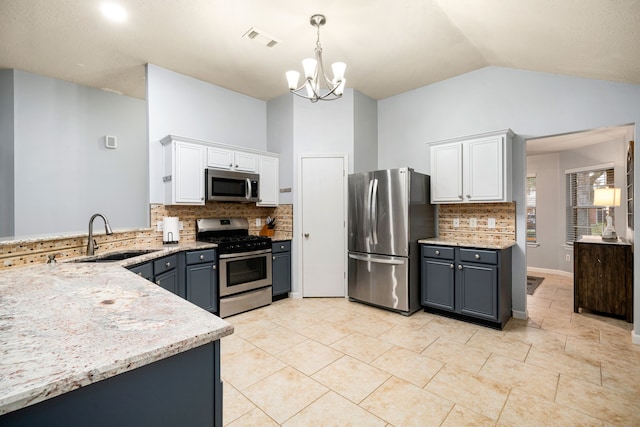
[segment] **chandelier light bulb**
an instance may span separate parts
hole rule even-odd
[[[317,61],[315,59],[311,58],[307,58],[302,61],[302,63],[305,75],[306,80],[313,79],[315,78],[316,72]]]
[[[346,68],[346,64],[343,62],[336,62],[332,64],[332,68],[334,76],[334,82],[340,82],[344,80],[344,76]]]
[[[286,72],[286,76],[288,84],[290,90],[295,90],[298,86],[298,84],[300,73],[296,71],[293,70]]]

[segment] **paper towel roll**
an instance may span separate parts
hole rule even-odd
[[[179,217],[164,217],[163,220],[163,243],[179,243]]]

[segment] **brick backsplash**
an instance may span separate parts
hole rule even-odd
[[[454,204],[438,204],[438,231],[439,237],[449,239],[498,241],[516,241],[516,209],[515,202],[508,203],[476,203]],[[487,229],[488,218],[496,218],[496,229]],[[474,228],[470,227],[469,222],[470,218],[476,218],[478,225]],[[459,218],[460,226],[456,228],[453,227],[454,218]]]
[[[260,218],[263,225],[267,216],[275,218],[276,222],[274,239],[291,239],[293,230],[293,205],[281,205],[272,208],[266,207],[258,207],[252,204],[234,203],[210,203],[204,206],[151,205],[151,226],[155,231],[157,222],[161,221],[165,217],[178,217],[183,224],[183,229],[180,233],[180,241],[195,242],[196,226],[196,218],[212,218],[243,217],[248,219],[249,225],[249,233],[255,235],[259,234],[261,227],[256,225],[256,219]],[[156,232],[158,238],[162,240],[162,232]]]
[[[266,217],[276,218],[275,234],[271,239],[291,239],[293,230],[293,205],[283,205],[273,208],[264,208],[249,204],[227,203],[210,203],[204,206],[190,206],[150,205],[150,222],[151,228],[118,232],[117,230],[111,235],[97,233],[93,236],[100,247],[100,253],[162,243],[162,231],[156,231],[156,224],[166,216],[178,216],[184,227],[180,234],[180,242],[189,243],[195,241],[195,222],[196,218],[217,217],[247,217],[251,234],[259,234],[261,227],[255,226],[256,218],[260,218],[263,224]],[[48,254],[60,254],[55,258],[60,259],[77,257],[85,254],[87,242],[87,236],[66,237],[62,236],[15,243],[0,244],[0,270],[18,266],[41,263],[46,263]]]

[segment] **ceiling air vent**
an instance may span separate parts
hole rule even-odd
[[[281,42],[265,32],[254,27],[252,27],[242,36],[255,41],[267,47],[272,47]]]

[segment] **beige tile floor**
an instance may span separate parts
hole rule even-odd
[[[511,319],[503,332],[423,312],[407,317],[340,298],[324,299],[282,300],[270,306],[228,318],[235,326],[235,333],[222,339],[222,376],[224,383],[224,426],[241,426],[562,426],[640,426],[640,346],[631,345],[631,323],[587,313],[575,314],[572,310],[572,281],[567,277],[548,275],[533,296],[528,296],[529,320]]]

